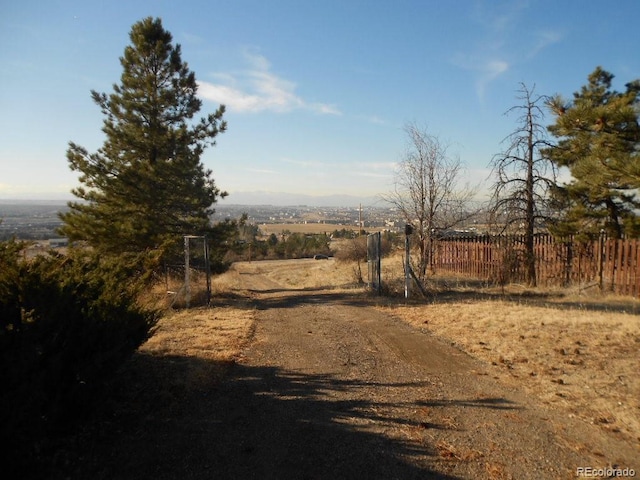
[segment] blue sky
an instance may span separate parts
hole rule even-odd
[[[588,75],[598,64],[615,75],[614,87],[621,91],[627,82],[640,77],[639,30],[640,1],[622,0],[606,4],[590,0],[422,0],[339,0],[129,1],[5,0],[0,3],[0,198],[67,198],[78,177],[68,169],[65,153],[69,140],[94,151],[102,145],[102,114],[90,97],[90,89],[108,93],[121,76],[120,61],[132,24],[146,16],[161,17],[199,81],[204,114],[214,111],[221,102],[227,106],[228,130],[202,158],[221,188],[232,194],[225,202],[234,204],[234,193],[260,191],[321,195],[346,194],[366,198],[391,191],[395,164],[401,159],[407,145],[403,126],[413,121],[449,145],[449,151],[466,165],[464,181],[486,183],[492,156],[504,148],[500,141],[516,128],[516,117],[503,114],[515,104],[519,82],[534,86],[537,94],[561,94],[568,97],[586,83]]]

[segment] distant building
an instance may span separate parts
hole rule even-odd
[[[56,248],[67,247],[69,243],[68,239],[66,238],[56,238],[54,239],[49,239],[49,247],[52,248]]]

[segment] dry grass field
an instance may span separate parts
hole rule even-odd
[[[172,356],[188,358],[196,358],[209,361],[211,366],[218,364],[222,365],[233,360],[240,352],[250,337],[253,326],[253,311],[248,308],[242,308],[238,305],[234,306],[220,306],[214,309],[204,308],[198,308],[173,312],[162,319],[156,332],[140,349],[141,353],[157,356]],[[211,377],[210,372],[192,371],[185,380],[185,385],[194,385],[205,381],[209,382],[212,378],[219,379],[221,371]]]
[[[336,230],[344,230],[342,229],[357,231],[358,227],[352,224],[335,224],[325,223],[309,222],[305,224],[298,223],[260,224],[259,229],[264,236],[268,236],[272,234],[280,235],[283,231],[288,231],[292,233],[317,234],[325,234],[329,235]],[[382,230],[382,228],[374,228],[366,227],[367,232],[373,232]]]
[[[272,260],[253,262],[252,271],[262,275],[278,284],[291,289],[308,289],[328,287],[333,289],[344,288],[352,289],[365,287],[355,285],[355,265],[350,262],[339,262],[333,259],[328,260],[296,259],[294,260]],[[213,291],[224,296],[225,292],[234,291],[242,293],[243,283],[239,271],[232,267],[227,273],[216,278],[213,282]],[[363,268],[367,269],[365,264]]]
[[[494,366],[494,375],[504,381],[519,384],[529,393],[538,397],[545,403],[566,410],[568,414],[602,426],[605,430],[622,433],[640,444],[640,379],[637,374],[640,363],[640,318],[631,314],[598,312],[568,307],[539,306],[509,301],[491,300],[466,301],[438,303],[425,306],[418,305],[385,307],[391,313],[414,325],[447,339],[466,352]]]
[[[603,430],[624,436],[640,447],[640,301],[631,298],[603,295],[593,292],[587,295],[572,291],[529,289],[517,284],[501,289],[462,279],[435,277],[429,283],[431,298],[423,300],[418,292],[412,302],[389,302],[381,308],[411,324],[446,339],[464,351],[490,365],[493,376],[505,382],[518,385],[553,408],[563,409],[567,414],[601,426]],[[401,258],[387,260],[386,278],[399,278],[401,274]]]
[[[289,223],[271,224],[260,224],[259,227],[261,233],[265,236],[273,234],[279,235],[286,231],[293,233],[316,234],[325,234],[329,235],[336,230],[340,230],[344,229],[351,230],[356,230],[356,227],[352,225],[342,225],[312,222],[304,224]]]

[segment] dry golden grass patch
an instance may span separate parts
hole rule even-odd
[[[141,351],[155,355],[171,355],[189,357],[195,357],[208,360],[231,360],[236,357],[250,336],[253,319],[253,311],[246,309],[228,307],[198,308],[172,312],[168,314],[159,322],[157,330],[153,336],[141,347]]]
[[[142,354],[157,358],[172,359],[183,363],[180,378],[174,378],[170,381],[187,391],[217,383],[251,338],[254,326],[254,313],[252,309],[235,306],[216,306],[208,308],[203,307],[169,312],[159,321],[155,334],[138,350]]]
[[[281,268],[274,268],[265,273],[266,277],[288,287],[313,289],[330,286],[335,287],[353,284],[353,269],[351,264],[342,263],[331,259],[329,260],[308,260],[303,263],[300,268],[292,270],[285,266]]]
[[[341,262],[332,258],[328,260],[299,259],[295,260],[282,260],[251,262],[238,262],[233,265],[230,271],[215,281],[214,285],[219,284],[223,288],[237,288],[243,285],[242,275],[252,275],[259,274],[283,288],[302,289],[329,288],[333,289],[354,287],[355,277],[353,264],[349,262]]]
[[[259,228],[262,235],[267,236],[274,234],[279,235],[286,231],[293,233],[316,234],[325,234],[330,235],[337,230],[339,231],[344,230],[358,231],[358,225],[347,224],[322,223],[322,220],[310,219],[307,223],[288,223],[260,224]],[[382,227],[367,227],[367,232],[382,231]]]
[[[298,223],[259,224],[259,228],[261,233],[266,236],[273,234],[279,235],[286,231],[293,233],[320,234],[325,234],[329,235],[336,230],[340,230],[344,229],[351,230],[356,230],[357,227],[350,225],[319,223],[317,222]]]
[[[528,392],[557,407],[567,409],[569,413],[614,432],[622,432],[636,442],[640,441],[640,379],[637,374],[640,363],[640,317],[623,313],[600,312],[574,308],[531,305],[504,300],[478,300],[452,301],[443,303],[382,307],[413,325],[427,330],[454,343],[465,351],[491,365],[495,376],[511,381],[515,380],[522,384]]]

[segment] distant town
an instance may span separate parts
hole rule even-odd
[[[227,219],[239,219],[243,214],[247,214],[248,223],[262,227],[265,233],[273,231],[273,226],[277,225],[284,229],[287,225],[316,224],[314,232],[324,231],[328,234],[334,231],[343,229],[386,230],[399,232],[403,230],[405,222],[398,210],[393,206],[323,207],[302,205],[288,206],[258,205],[231,205],[217,204],[212,219],[215,223]],[[53,245],[59,243],[57,229],[62,225],[58,214],[67,210],[66,204],[59,202],[12,202],[2,201],[0,205],[0,241],[13,238],[38,241],[47,240]],[[471,233],[476,229],[472,226],[460,231]],[[319,226],[326,225],[326,229]]]
[[[402,221],[396,207],[320,207],[303,205],[291,206],[272,206],[266,205],[258,206],[236,205],[218,206],[213,217],[214,221],[226,218],[238,218],[245,212],[248,216],[248,222],[259,226],[265,224],[324,224],[328,226],[327,230],[331,231],[339,227],[344,227],[368,229],[381,229],[386,228],[391,229],[400,228]]]
[[[294,206],[244,205],[216,205],[216,211],[212,218],[213,222],[222,221],[227,218],[239,219],[243,214],[247,214],[249,223],[259,226],[263,224],[301,224],[310,223],[327,225],[327,232],[342,228],[385,229],[399,229],[402,222],[395,208],[387,207],[315,207],[303,205]],[[57,229],[61,224],[58,214],[69,209],[64,203],[8,203],[0,203],[0,239],[5,240],[12,238],[28,240],[48,240],[58,238]]]
[[[67,210],[66,204],[61,202],[17,202],[4,201],[0,203],[0,240],[8,240],[14,238],[22,240],[43,240],[56,239],[60,236],[56,233],[57,228],[61,225],[61,221],[58,216],[59,213]]]

